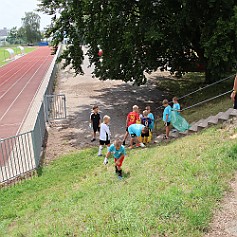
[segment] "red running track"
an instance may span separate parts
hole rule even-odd
[[[53,59],[50,47],[39,47],[38,49],[0,68],[0,138],[6,138],[17,135],[23,122],[29,108],[36,94],[38,89],[41,84],[48,69]]]

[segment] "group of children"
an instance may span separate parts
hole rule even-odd
[[[152,114],[150,106],[146,106],[145,110],[140,115],[139,107],[134,104],[132,112],[128,113],[126,121],[126,130],[123,141],[117,139],[111,146],[111,134],[109,126],[110,121],[110,117],[108,115],[104,115],[102,123],[100,117],[99,110],[99,106],[94,106],[90,118],[90,126],[93,130],[93,136],[91,142],[94,142],[96,139],[96,133],[99,132],[99,145],[98,156],[102,156],[102,150],[104,146],[107,146],[107,152],[104,161],[105,166],[108,162],[108,159],[111,154],[113,154],[115,161],[115,171],[120,179],[122,178],[122,171],[121,167],[126,154],[125,147],[126,140],[129,134],[130,136],[130,144],[127,148],[132,149],[134,146],[139,147],[146,147],[146,144],[150,142],[152,137],[152,133],[154,129],[155,121],[154,115]],[[171,110],[176,111],[178,114],[180,111],[180,106],[178,102],[178,98],[174,96],[173,101],[173,107],[171,108],[167,99],[163,100],[164,111],[163,114],[163,120],[166,130],[166,134],[164,138],[167,139],[169,138],[171,119]]]

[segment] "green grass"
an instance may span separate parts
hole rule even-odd
[[[11,46],[7,47],[0,47],[0,66],[1,66],[11,61],[6,61],[6,58],[7,60],[10,56],[10,54],[4,49],[10,48],[14,50],[15,54],[16,55],[22,53],[19,51],[21,50],[16,47],[18,46]],[[24,47],[25,52],[26,54],[35,50],[37,48],[33,47]]]
[[[217,206],[228,186],[228,182],[232,179],[237,168],[237,142],[229,138],[236,131],[217,128],[212,128],[201,133],[183,138],[168,144],[143,150],[139,149],[130,151],[124,163],[124,180],[120,182],[114,174],[113,160],[111,158],[107,167],[102,164],[103,159],[96,156],[98,150],[92,149],[82,151],[62,157],[42,169],[40,175],[15,186],[0,190],[0,236],[21,237],[44,237],[55,236],[59,237],[72,236],[105,236],[112,237],[118,236],[141,237],[145,236],[194,237],[202,236],[207,229],[213,213],[213,209]]]

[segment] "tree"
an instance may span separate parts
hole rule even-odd
[[[85,42],[88,46],[88,53],[91,63],[95,64],[95,76],[105,79],[121,79],[125,81],[133,81],[137,84],[144,84],[146,80],[143,75],[143,70],[155,70],[159,67],[169,65],[172,72],[177,72],[181,75],[187,71],[204,70],[206,74],[206,82],[216,81],[226,70],[231,70],[237,61],[237,49],[236,45],[237,27],[237,6],[235,0],[179,0],[175,1],[171,0],[100,0],[53,0],[41,0],[40,10],[52,16],[52,24],[46,34],[53,37],[53,43],[58,44],[65,37],[69,38],[69,45],[60,58],[66,58],[65,66],[70,64],[76,73],[83,73],[81,67],[83,56],[81,45]],[[99,48],[103,49],[103,61],[101,62],[98,52]]]
[[[37,14],[33,12],[26,12],[25,15],[26,16],[22,18],[22,32],[26,33],[25,34],[26,41],[29,43],[34,43],[40,41],[41,37],[40,28],[40,16]]]
[[[10,31],[8,37],[7,36],[7,41],[11,44],[17,44],[18,42],[18,32],[17,27],[13,27]]]

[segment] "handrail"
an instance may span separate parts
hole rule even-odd
[[[207,88],[215,85],[222,82],[227,80],[231,78],[237,74],[233,74],[233,75],[227,77],[219,80],[210,84],[207,85],[201,88],[197,89],[196,90],[189,93],[183,96],[177,98],[179,99],[179,100],[187,97],[198,92]],[[158,109],[160,109],[164,106],[160,105],[162,106],[158,107]],[[171,101],[169,101],[169,104],[173,102]],[[231,89],[230,93],[232,91]],[[211,97],[210,100],[212,99]],[[188,108],[191,106],[187,107]]]
[[[181,110],[182,111],[184,111],[192,108],[205,103],[218,98],[232,92],[234,90],[230,90],[226,92],[218,95],[219,96],[215,96],[211,98],[205,100],[197,103],[193,105],[187,107]]]

